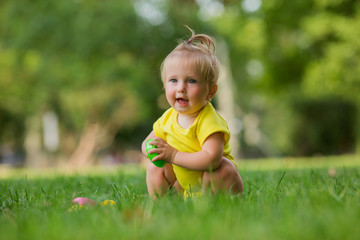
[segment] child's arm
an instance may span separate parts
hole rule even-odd
[[[151,138],[155,138],[156,136],[154,132],[155,131],[151,131],[151,132],[145,139],[142,143],[141,149],[143,154],[146,155],[147,155],[145,147],[146,141]]]
[[[218,132],[211,135],[206,139],[202,147],[201,151],[193,153],[182,152],[178,151],[167,143],[166,141],[158,137],[153,138],[157,141],[153,141],[150,143],[158,147],[158,148],[150,150],[149,153],[158,153],[159,155],[154,158],[153,157],[153,161],[159,160],[163,160],[170,163],[186,168],[194,170],[203,171],[207,171],[210,169],[216,170],[220,165],[224,147],[223,133]]]

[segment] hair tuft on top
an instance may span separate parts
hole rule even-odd
[[[199,44],[201,44],[207,48],[209,52],[214,53],[215,53],[215,45],[213,41],[208,35],[202,34],[195,34],[195,31],[186,25],[185,26],[191,33],[192,34],[189,40],[185,41],[184,44],[192,45],[195,46],[199,47]]]

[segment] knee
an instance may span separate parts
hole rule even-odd
[[[220,173],[223,177],[224,181],[226,182],[228,186],[231,191],[232,192],[237,194],[238,193],[243,193],[243,182],[239,172],[236,166],[233,162],[228,159],[225,160],[227,161],[223,161],[224,165],[221,173]]]
[[[226,190],[231,190],[231,192],[236,193],[242,193],[243,191],[243,185],[241,177],[239,172],[235,164],[230,160],[224,157],[223,158],[220,167],[211,173],[208,174],[212,175],[211,179],[214,180],[219,179],[224,186],[225,186]]]
[[[161,182],[165,179],[169,182],[175,181],[174,180],[174,175],[171,164],[166,164],[164,167],[160,168],[156,166],[151,162],[149,162],[147,166],[147,179],[152,181],[155,182]]]
[[[165,170],[167,166],[165,166],[162,168],[160,168],[156,166],[151,162],[149,162],[147,166],[147,175],[153,177],[151,178],[155,178],[164,176],[165,172]]]
[[[147,166],[147,173],[156,174],[160,174],[162,169],[157,167],[151,162],[149,162]]]
[[[234,163],[228,159],[224,157],[223,157],[220,165],[219,168],[214,171],[214,173],[218,174],[222,179],[226,179],[233,178],[238,174],[238,171]]]

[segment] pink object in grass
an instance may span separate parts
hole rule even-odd
[[[96,202],[93,200],[86,198],[82,197],[78,197],[74,199],[73,198],[72,203],[75,203],[76,205],[76,203],[81,206],[86,205],[96,205]]]

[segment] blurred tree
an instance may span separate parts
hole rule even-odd
[[[360,62],[360,46],[359,42],[360,32],[360,6],[358,1],[352,0],[347,0],[339,1],[330,0],[326,1],[316,1],[312,12],[302,23],[302,28],[305,32],[311,54],[311,59],[305,68],[303,82],[301,86],[306,94],[311,97],[319,97],[335,96],[339,98],[345,99],[360,108],[360,96],[358,93],[360,90],[360,72],[359,68]],[[353,121],[357,128],[353,129],[357,136],[357,152],[360,152],[360,111],[358,110],[356,115],[346,121]],[[343,108],[344,116],[353,115],[349,108]],[[339,115],[339,119],[344,119]]]
[[[16,113],[24,121],[36,118],[41,122],[41,115],[48,110],[55,111],[59,118],[62,141],[61,151],[65,151],[67,155],[75,151],[76,143],[80,141],[90,142],[82,137],[96,139],[93,151],[109,147],[113,142],[115,135],[117,140],[121,139],[122,128],[127,136],[131,128],[135,140],[118,142],[117,147],[128,147],[134,144],[140,145],[140,141],[147,133],[142,125],[150,131],[153,122],[162,112],[157,103],[162,92],[162,86],[159,73],[159,67],[162,60],[176,44],[176,38],[188,34],[182,25],[187,24],[195,28],[202,28],[200,24],[195,24],[198,19],[196,14],[197,6],[194,1],[182,2],[176,1],[171,5],[165,2],[140,0],[134,1],[51,1],[42,0],[32,1],[22,0],[21,2],[5,1],[0,2],[0,65],[2,76],[0,80],[0,106],[4,111]],[[160,15],[151,16],[151,12],[146,12],[149,6]],[[23,133],[34,133],[34,131],[24,131]],[[95,125],[98,131],[93,131]],[[141,133],[137,132],[141,128]]]
[[[359,41],[360,31],[360,7],[358,1],[351,1],[318,1],[313,12],[303,21],[302,26],[307,36],[309,46],[313,53],[311,61],[306,68],[303,86],[306,92],[313,96],[316,95],[333,95],[342,96],[353,100],[360,104],[360,96],[358,93],[360,90],[360,45]]]
[[[188,25],[198,32],[204,32],[214,36],[224,42],[229,51],[230,66],[234,82],[235,100],[242,110],[243,123],[255,128],[242,136],[244,146],[243,151],[252,154],[255,143],[257,155],[262,151],[273,155],[277,150],[290,154],[296,141],[290,141],[292,131],[296,124],[297,112],[290,111],[294,103],[318,96],[335,95],[348,99],[347,103],[356,103],[359,107],[359,42],[359,6],[356,0],[304,0],[286,1],[278,0],[260,1],[208,0],[168,1],[164,0],[100,1],[95,0],[73,1],[22,0],[18,1],[2,0],[0,4],[0,111],[3,118],[19,124],[5,125],[15,129],[24,129],[23,133],[32,134],[39,125],[33,124],[37,118],[39,123],[43,113],[50,110],[56,112],[60,125],[61,147],[58,151],[70,156],[81,141],[92,145],[94,153],[134,146],[139,147],[141,140],[150,130],[153,122],[167,106],[163,93],[159,72],[160,63],[176,44],[176,39],[190,35],[183,25]],[[16,145],[23,146],[25,136],[19,136]],[[92,144],[84,139],[91,135],[96,142]],[[2,128],[0,139],[5,142],[7,137]]]
[[[47,109],[55,110],[60,117],[63,134],[78,138],[73,132],[80,133],[86,122],[94,123],[100,123],[99,131],[104,138],[99,139],[99,143],[109,144],[119,129],[126,126],[133,126],[149,117],[149,113],[155,113],[160,110],[152,103],[156,101],[156,97],[153,93],[162,91],[154,84],[158,77],[153,73],[151,63],[156,61],[161,52],[152,49],[153,45],[151,41],[145,41],[155,35],[140,28],[138,17],[135,13],[132,3],[127,1],[120,3],[116,1],[71,1],[51,2],[38,0],[17,2],[9,1],[2,1],[0,11],[1,43],[0,41],[1,56],[0,67],[4,70],[1,79],[1,106],[6,110],[20,114],[25,119],[33,115],[39,116]],[[72,152],[74,147],[68,150]]]
[[[245,112],[257,115],[260,120],[259,128],[263,135],[250,145],[245,139],[243,150],[249,149],[249,153],[252,157],[254,153],[253,144],[257,145],[256,155],[261,155],[265,152],[260,149],[263,141],[267,142],[267,146],[273,146],[286,154],[294,154],[294,148],[298,143],[298,139],[292,139],[293,128],[298,127],[296,119],[300,114],[294,106],[300,106],[295,104],[302,101],[311,104],[307,99],[313,99],[316,104],[318,98],[333,99],[326,96],[337,96],[344,99],[348,99],[347,104],[356,104],[359,108],[359,70],[358,66],[359,56],[359,5],[357,0],[320,0],[312,1],[308,0],[284,1],[280,0],[262,1],[249,1],[245,0],[241,2],[233,1],[227,2],[224,14],[218,19],[211,22],[226,40],[231,50],[231,63],[237,91],[237,102]],[[353,124],[360,126],[358,122],[349,121]],[[349,145],[354,144],[354,138]],[[352,112],[347,115],[354,116]],[[332,100],[327,103],[331,105]]]

